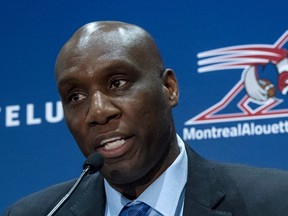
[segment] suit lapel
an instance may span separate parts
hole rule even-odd
[[[188,178],[186,186],[185,198],[184,209],[184,216],[196,215],[207,216],[228,216],[232,213],[213,210],[219,203],[224,198],[225,194],[220,183],[218,182],[216,177],[212,168],[209,164],[210,163],[201,157],[189,147],[186,145],[186,149],[188,157]]]
[[[84,182],[81,182],[81,183],[80,187],[76,190],[74,196],[76,199],[70,201],[71,204],[67,210],[68,214],[66,213],[65,212],[65,216],[71,215],[76,216],[104,216],[105,210],[105,205],[106,199],[104,185],[103,177],[97,173],[86,177],[88,179]]]

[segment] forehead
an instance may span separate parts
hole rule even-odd
[[[138,34],[131,34],[124,29],[121,28],[116,31],[86,33],[78,37],[72,38],[62,49],[57,59],[56,66],[56,77],[58,78],[59,74],[65,71],[81,67],[90,67],[94,68],[103,66],[103,64],[112,64],[122,62],[124,66],[125,64],[144,69],[155,65],[154,63],[156,58],[153,58],[149,50],[151,50],[151,46],[146,42],[144,37],[136,36]]]

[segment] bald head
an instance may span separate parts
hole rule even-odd
[[[56,77],[58,88],[61,98],[66,122],[68,127],[84,155],[88,156],[95,151],[101,153],[105,160],[101,173],[111,185],[131,198],[137,196],[169,166],[178,154],[178,147],[172,115],[172,108],[178,103],[178,86],[173,70],[164,68],[159,52],[151,36],[144,30],[137,26],[120,22],[94,22],[81,27],[62,48],[58,56],[56,64]]]
[[[148,32],[138,26],[126,23],[115,21],[100,21],[86,24],[76,31],[63,47],[58,55],[55,67],[56,71],[56,75],[68,67],[80,57],[89,55],[92,53],[103,59],[109,55],[110,58],[112,53],[116,59],[118,56],[123,55],[123,51],[125,48],[126,53],[138,59],[140,67],[153,67],[158,69],[158,71],[163,71],[164,69],[163,63],[158,49],[153,39]]]

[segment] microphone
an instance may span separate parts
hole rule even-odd
[[[81,174],[77,180],[68,192],[55,206],[47,215],[47,216],[51,216],[55,214],[68,199],[71,195],[76,189],[79,185],[83,178],[88,174],[93,174],[101,169],[104,163],[104,159],[103,158],[99,153],[95,152],[89,156],[86,160],[83,165],[83,170]]]
[[[95,152],[89,156],[86,160],[83,165],[83,171],[87,169],[88,174],[93,174],[100,170],[102,167],[104,163],[104,159],[103,158],[98,152]]]

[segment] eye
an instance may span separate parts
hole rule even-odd
[[[123,80],[120,79],[112,81],[110,88],[112,89],[116,89],[120,88],[125,85],[128,81],[127,80]]]
[[[86,96],[80,93],[74,93],[69,96],[69,101],[73,103],[76,103],[86,98]]]

